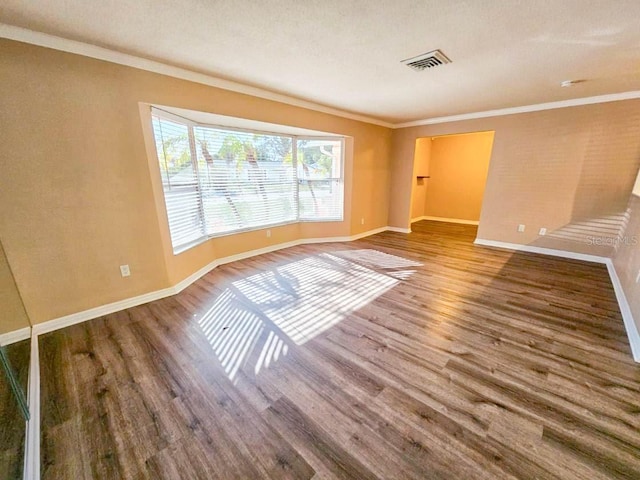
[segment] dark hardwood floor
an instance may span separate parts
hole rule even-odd
[[[387,232],[350,243],[300,246],[219,267],[178,295],[54,332],[40,337],[42,378],[42,464],[44,479],[232,479],[236,478],[355,479],[584,479],[640,479],[640,365],[633,362],[606,266],[474,246],[475,227],[420,221],[410,235]]]
[[[12,392],[9,380],[5,377],[5,373],[0,367],[0,479],[21,479],[23,470],[25,439],[25,420],[20,409],[19,404]],[[25,340],[5,346],[8,359],[15,374],[16,379],[25,393],[27,387],[30,353],[30,340]]]

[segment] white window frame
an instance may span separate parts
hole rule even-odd
[[[152,106],[151,111],[151,120],[156,117],[185,125],[187,127],[191,154],[191,161],[195,168],[198,181],[198,188],[201,192],[195,137],[194,127],[200,127],[262,135],[268,135],[291,138],[292,144],[292,165],[295,184],[294,188],[297,206],[295,220],[271,223],[253,227],[240,228],[229,231],[217,233],[207,233],[207,219],[202,209],[202,199],[200,204],[203,235],[193,241],[181,245],[177,247],[173,245],[169,223],[168,211],[161,173],[159,169],[160,180],[163,187],[162,192],[165,209],[166,227],[169,231],[173,253],[177,255],[186,251],[213,238],[222,237],[252,231],[256,231],[274,227],[299,223],[344,222],[345,196],[345,161],[346,155],[345,148],[346,144],[345,137],[333,135],[322,136],[316,135],[301,135],[227,126],[218,124],[196,122],[187,118]],[[341,202],[340,217],[335,217],[314,219],[300,216],[299,187],[297,148],[298,140],[316,140],[339,141],[341,145],[340,178],[332,177],[326,180],[337,181],[340,186]],[[156,155],[156,162],[160,162],[160,157],[156,147],[155,137],[156,133],[153,127],[153,121],[151,121],[151,131],[154,138],[154,148]]]
[[[337,180],[339,185],[341,186],[341,199],[342,207],[339,217],[332,217],[320,219],[302,218],[300,216],[300,208],[299,195],[298,198],[298,222],[300,223],[335,222],[344,220],[344,208],[345,196],[344,187],[345,157],[346,159],[345,150],[346,144],[345,137],[337,136],[317,136],[299,135],[294,137],[296,148],[296,155],[297,155],[297,144],[299,140],[315,140],[338,141],[341,143],[340,176],[339,178],[331,177],[325,180]],[[297,156],[294,156],[296,160],[297,163]],[[300,183],[298,178],[298,180],[298,186]]]

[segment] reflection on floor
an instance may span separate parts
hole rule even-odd
[[[218,296],[213,305],[198,321],[229,378],[233,380],[239,369],[249,361],[253,363],[255,375],[288,353],[290,346],[301,345],[340,322],[345,316],[363,306],[411,275],[421,264],[407,259],[371,249],[361,249],[321,253],[234,281]]]
[[[22,477],[24,454],[25,428],[25,421],[20,410],[19,405],[12,393],[9,382],[5,377],[4,372],[0,367],[0,479],[18,479]],[[21,387],[26,393],[29,363],[30,341],[26,340],[6,346],[6,352]]]

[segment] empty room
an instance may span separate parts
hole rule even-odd
[[[489,1],[217,1],[144,2],[68,0],[3,1],[0,17],[0,480],[148,479],[523,479],[640,479],[640,7],[636,0]]]

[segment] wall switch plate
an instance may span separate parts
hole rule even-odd
[[[131,274],[129,265],[121,265],[120,268],[121,276],[123,277],[127,277]]]
[[[267,239],[268,238],[272,237],[271,236],[271,231],[269,228],[266,232]]]
[[[539,235],[542,236],[546,235],[547,231],[547,229],[543,227],[539,229]]]
[[[640,270],[639,270],[637,275],[636,278],[636,283],[640,283]]]
[[[521,233],[525,231],[525,225],[523,224],[519,224],[518,227],[517,231]]]
[[[361,219],[361,225],[364,225],[365,224],[365,220],[363,216]]]

